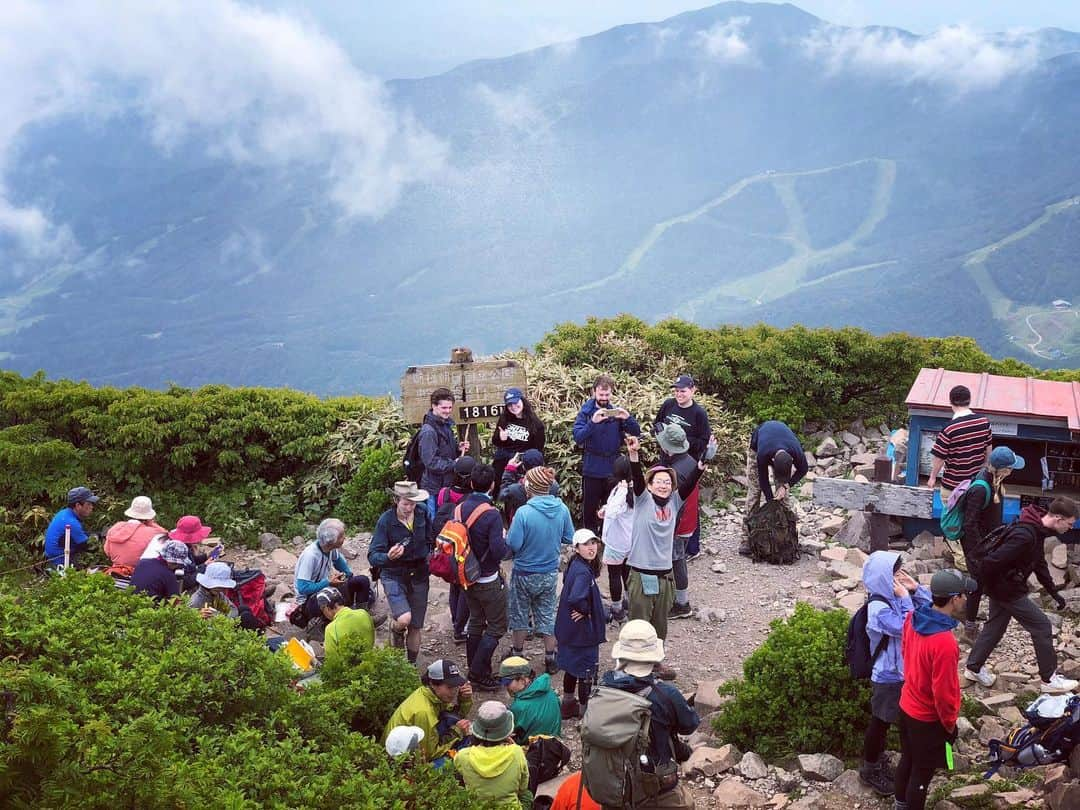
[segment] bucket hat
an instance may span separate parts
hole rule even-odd
[[[1004,446],[1000,446],[993,449],[990,455],[989,462],[990,466],[996,469],[1001,469],[1010,468],[1014,470],[1022,470],[1025,466],[1025,460],[1014,452],[1011,448]]]
[[[395,482],[390,492],[396,497],[403,497],[409,500],[419,503],[428,501],[429,493],[425,490],[419,489],[416,483],[411,481],[400,481]]]
[[[472,736],[478,739],[493,742],[498,742],[507,738],[513,733],[515,720],[514,716],[504,704],[498,701],[490,700],[480,704],[476,719],[472,722],[471,731]]]
[[[618,639],[612,649],[612,657],[619,660],[645,663],[655,663],[664,660],[664,640],[659,639],[653,626],[645,620],[635,619],[626,623],[620,631]]]
[[[206,566],[205,572],[197,575],[196,579],[199,584],[209,589],[222,588],[233,588],[237,585],[231,574],[231,570],[227,563],[219,562],[215,562]]]
[[[189,544],[196,544],[206,539],[212,531],[211,527],[202,525],[200,518],[196,516],[188,515],[182,517],[178,520],[175,528],[167,534],[170,538]]]
[[[678,488],[678,479],[676,471],[670,467],[662,465],[654,465],[647,470],[644,475],[645,484],[651,483],[656,474],[660,472],[667,472],[670,476],[673,490]]]
[[[124,515],[130,518],[138,520],[152,520],[156,517],[156,513],[153,508],[151,499],[146,496],[136,496],[132,501],[130,506],[125,510]]]
[[[165,542],[159,555],[168,563],[175,565],[183,565],[189,561],[189,557],[187,548],[182,542],[172,540]]]
[[[419,747],[419,743],[424,739],[425,733],[423,729],[416,726],[398,726],[390,730],[385,743],[385,748],[388,755],[396,757],[413,752]]]
[[[533,674],[533,671],[528,660],[521,656],[512,656],[505,659],[500,663],[498,675],[504,686],[509,682],[520,676],[529,676]]]
[[[678,425],[669,423],[664,426],[663,430],[658,433],[656,437],[658,443],[664,452],[669,455],[674,455],[688,452],[690,447],[684,428]]]

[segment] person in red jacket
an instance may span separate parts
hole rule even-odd
[[[955,742],[961,697],[958,673],[959,647],[953,632],[959,623],[957,619],[965,615],[967,596],[979,587],[975,580],[954,569],[936,571],[931,580],[932,604],[921,606],[908,615],[902,634],[902,649],[905,679],[899,703],[899,727],[902,755],[896,772],[894,810],[924,810],[928,786],[935,770],[945,765],[945,744]]]

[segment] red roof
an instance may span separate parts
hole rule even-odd
[[[1015,377],[927,368],[922,368],[905,399],[908,407],[950,410],[949,392],[955,385],[966,385],[972,392],[972,409],[980,413],[1065,420],[1071,431],[1080,431],[1080,383],[1042,380],[1029,377]]]

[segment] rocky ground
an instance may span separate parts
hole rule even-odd
[[[815,508],[811,496],[814,477],[867,476],[888,431],[855,424],[846,431],[817,433],[814,453],[807,453],[812,472],[792,502],[799,517],[803,557],[791,567],[756,564],[736,553],[741,519],[740,506],[717,503],[704,508],[702,554],[689,563],[694,618],[670,622],[667,662],[678,671],[677,686],[694,699],[704,722],[690,741],[696,752],[685,766],[699,808],[755,806],[803,808],[889,808],[892,804],[875,798],[858,780],[852,764],[811,752],[784,768],[766,764],[754,752],[741,752],[713,740],[708,715],[718,707],[716,689],[722,681],[740,675],[742,660],[764,640],[772,620],[787,616],[801,599],[821,608],[841,606],[853,612],[862,603],[861,570],[870,538],[863,515]],[[975,698],[983,715],[962,722],[962,738],[957,747],[957,776],[940,775],[934,784],[950,797],[937,805],[944,810],[958,806],[1080,808],[1080,754],[1074,772],[1065,764],[1032,769],[1018,781],[1009,770],[985,783],[973,769],[986,755],[986,742],[1023,722],[1017,706],[1033,698],[1039,684],[1029,637],[1014,624],[988,664],[1000,677],[992,690],[965,684],[965,694]],[[1047,555],[1058,582],[1074,585],[1064,593],[1070,604],[1064,615],[1051,612],[1064,675],[1080,678],[1080,587],[1063,546],[1048,543]],[[225,558],[241,566],[262,567],[270,580],[279,582],[276,599],[290,599],[295,556],[303,547],[302,537],[288,543],[264,534],[261,550],[228,552]],[[433,578],[420,664],[442,657],[454,658],[464,665],[464,648],[452,643],[446,584]],[[947,561],[942,540],[924,533],[909,546],[898,539],[907,569],[924,581]],[[349,539],[344,550],[355,572],[366,572],[366,534]],[[572,768],[580,767],[576,720],[563,727],[574,756]],[[540,640],[530,640],[526,650],[536,669],[543,669],[543,652]],[[600,659],[608,660],[618,627],[612,625]],[[387,625],[380,628],[378,643],[389,644]],[[607,596],[606,574],[601,575],[601,588]],[[541,788],[553,792],[558,779]],[[387,609],[381,594],[377,611]],[[507,640],[496,656],[508,652]]]

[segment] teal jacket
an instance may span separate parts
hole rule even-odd
[[[531,684],[515,696],[509,708],[515,719],[514,738],[520,744],[526,744],[529,737],[536,735],[561,736],[561,718],[560,701],[551,687],[550,677],[546,672],[535,678]]]

